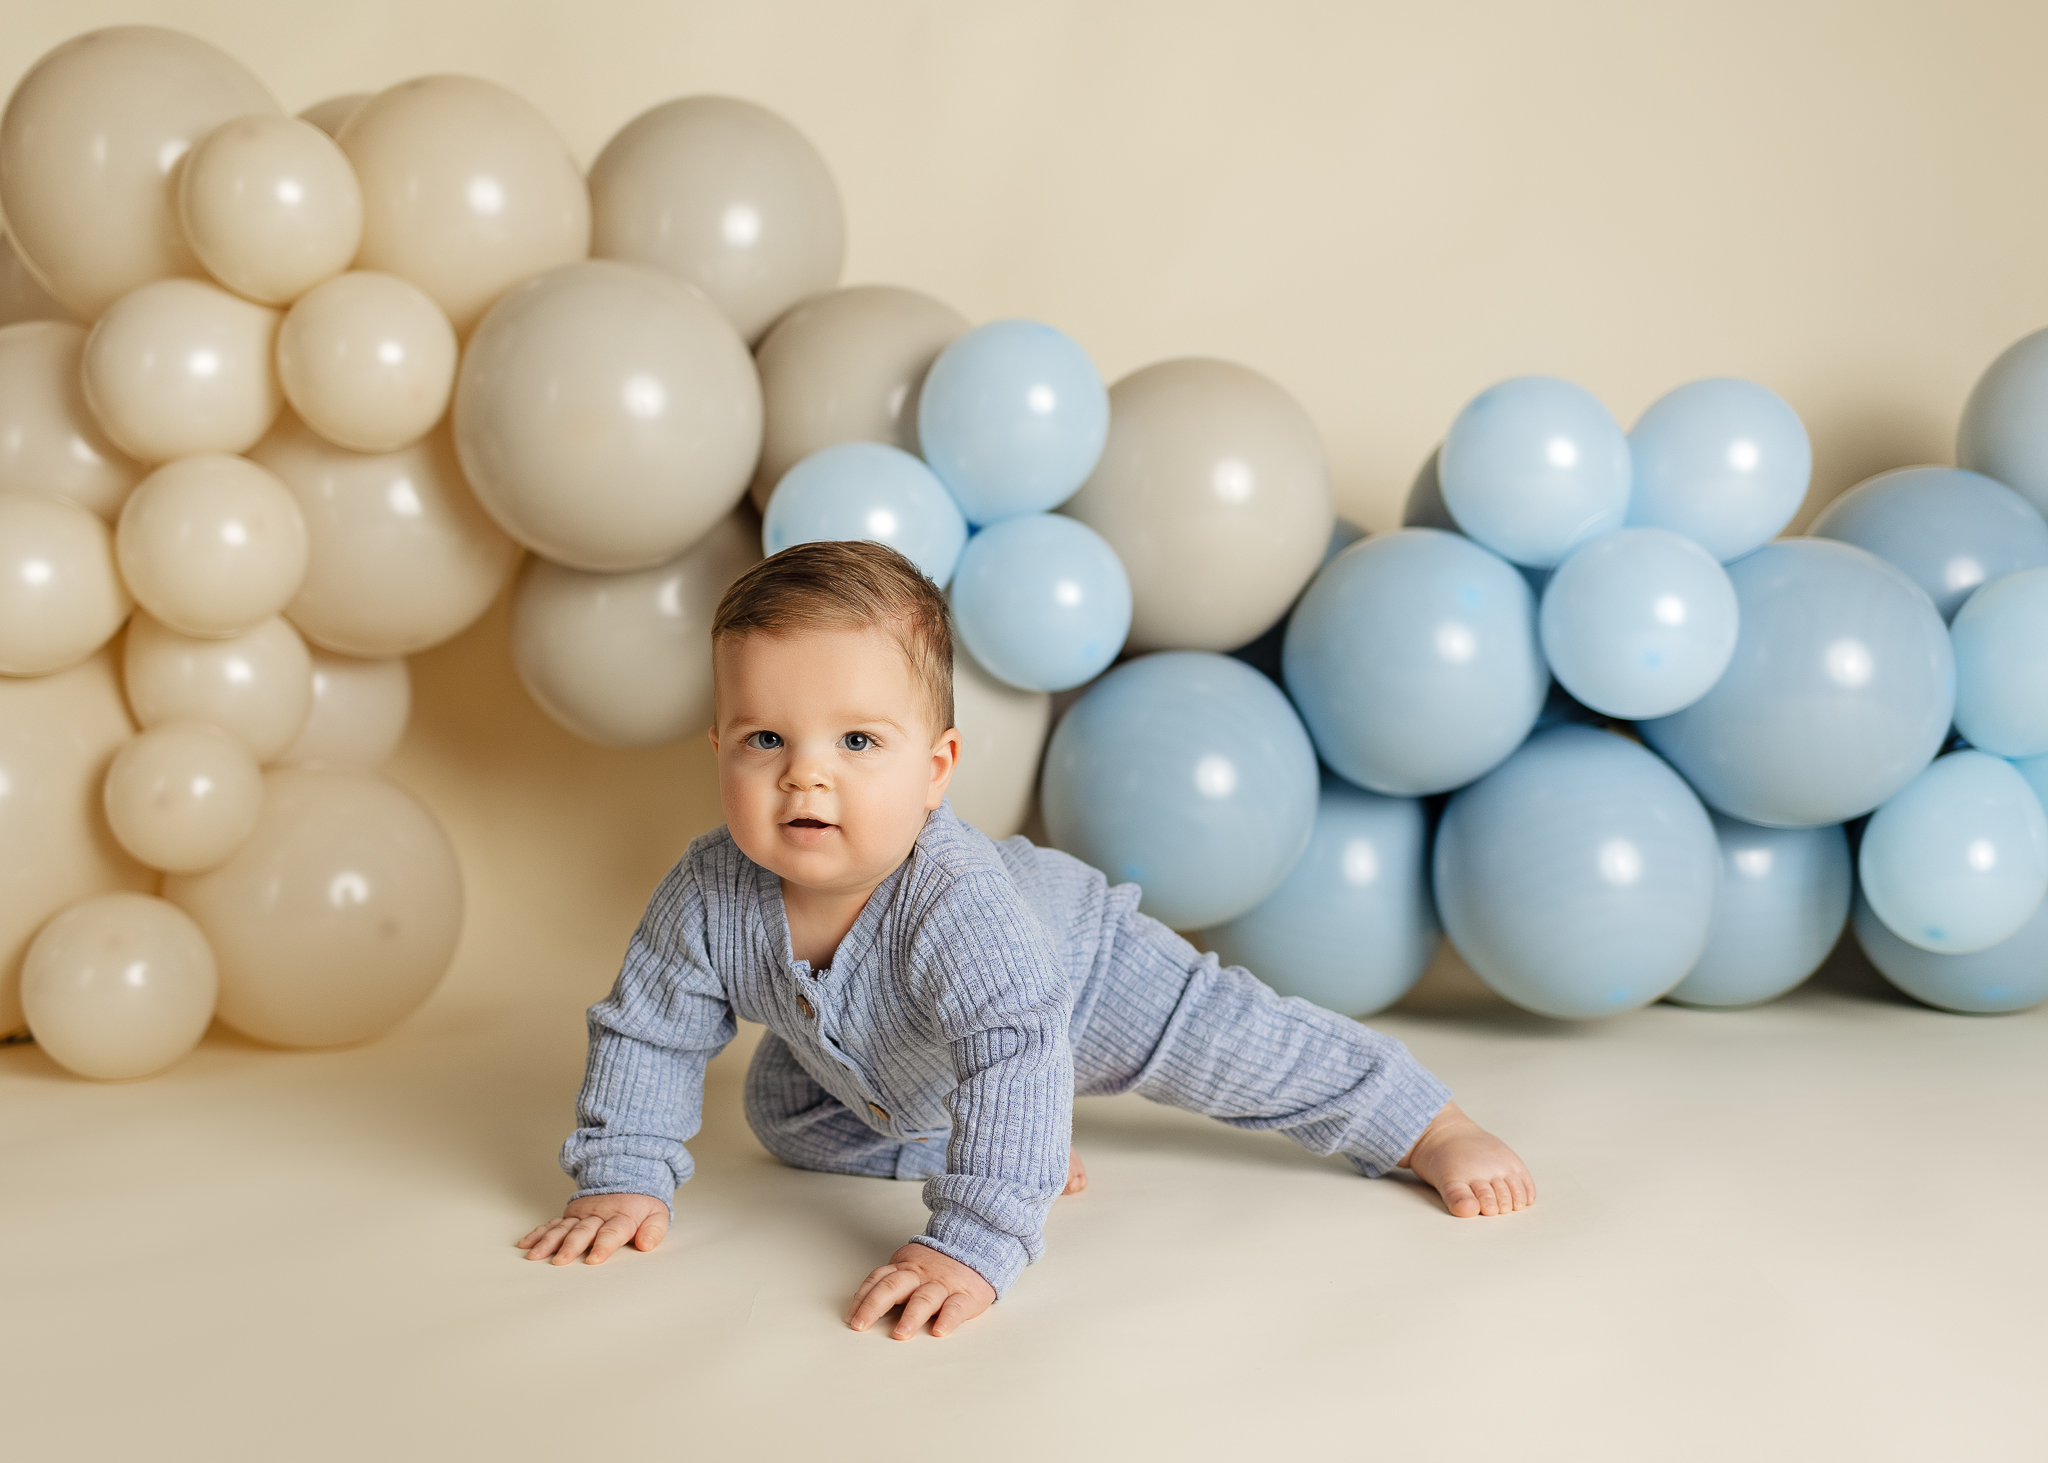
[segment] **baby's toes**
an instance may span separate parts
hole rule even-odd
[[[1473,1217],[1482,1213],[1481,1201],[1475,1193],[1473,1187],[1460,1180],[1452,1182],[1443,1189],[1442,1198],[1449,1212],[1455,1217]]]
[[[1502,1201],[1505,1194],[1505,1185],[1500,1180],[1480,1180],[1472,1186],[1479,1200],[1479,1213],[1483,1216],[1492,1217],[1507,1211]]]

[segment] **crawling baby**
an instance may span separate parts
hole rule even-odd
[[[745,1081],[745,1117],[770,1153],[801,1169],[923,1181],[930,1223],[860,1283],[848,1320],[861,1331],[901,1305],[893,1336],[945,1335],[986,1310],[1043,1251],[1042,1224],[1053,1200],[1087,1183],[1070,1146],[1073,1097],[1131,1092],[1246,1128],[1278,1130],[1317,1155],[1341,1154],[1368,1177],[1403,1166],[1435,1187],[1453,1216],[1506,1214],[1534,1201],[1534,1182],[1516,1154],[1465,1116],[1401,1043],[1218,964],[1137,908],[1141,890],[1020,837],[996,844],[954,815],[944,797],[963,746],[953,723],[950,620],[942,594],[909,560],[876,543],[820,542],[793,547],[759,564],[726,593],[713,624],[717,757],[726,825],[697,839],[655,892],[610,996],[589,1010],[590,1050],[575,1130],[561,1156],[579,1189],[563,1213],[520,1240],[530,1259],[600,1264],[624,1243],[652,1250],[667,1231],[672,1193],[690,1177],[706,1066],[745,1018],[767,1026]]]

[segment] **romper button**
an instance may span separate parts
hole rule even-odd
[[[886,1122],[891,1121],[888,1112],[876,1103],[870,1102],[868,1105],[870,1110],[879,1121]]]
[[[814,1019],[816,1014],[814,1007],[803,995],[797,995],[797,1005],[806,1019]]]

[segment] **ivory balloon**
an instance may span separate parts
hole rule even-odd
[[[409,654],[452,638],[476,620],[496,597],[518,562],[520,551],[485,515],[468,489],[446,428],[393,453],[359,454],[328,444],[289,413],[250,456],[277,474],[297,499],[309,527],[309,561],[306,576],[285,612],[314,643],[346,655],[377,659]]]
[[[310,656],[295,629],[275,616],[234,637],[202,640],[181,635],[145,614],[135,615],[125,645],[124,678],[129,704],[145,729],[182,719],[210,722],[240,738],[261,763],[276,759],[295,740],[308,717],[312,700]]]
[[[284,395],[303,421],[328,441],[361,452],[394,451],[423,437],[444,415],[453,389],[458,352],[455,331],[437,304],[420,289],[394,275],[361,270],[336,276],[308,291],[286,314],[278,337],[277,362]]]
[[[123,509],[114,541],[123,577],[139,603],[154,617],[183,634],[205,638],[237,634],[281,611],[300,586],[308,560],[307,527],[295,497],[271,472],[243,458],[216,454],[179,459],[158,469],[139,485]]]
[[[396,1026],[433,992],[454,954],[463,919],[461,872],[446,836],[431,815],[405,791],[368,773],[291,767],[267,774],[263,815],[254,834],[228,862],[211,872],[167,878],[164,895],[193,916],[215,949],[220,971],[218,1014],[223,1021],[256,1040],[294,1047],[337,1046],[373,1038]]]
[[[399,275],[425,290],[465,334],[498,296],[520,280],[588,255],[591,232],[590,198],[580,171],[552,124],[528,102],[497,84],[466,76],[431,76],[400,83],[368,100],[342,125],[336,140],[354,167],[363,189],[364,227],[356,267]]]
[[[586,740],[610,746],[650,746],[702,733],[713,721],[710,622],[720,599],[731,583],[762,557],[759,526],[746,508],[718,522],[701,541],[655,568],[617,574],[592,574],[534,558],[527,563],[514,599],[512,635],[515,664],[530,696],[562,726]]]
[[[485,508],[511,536],[556,562],[591,571],[616,572],[660,564],[696,541],[735,506],[753,474],[762,436],[761,393],[752,360],[738,335],[706,298],[673,275],[645,266],[594,260],[562,268],[521,285],[494,308],[469,343],[458,374],[453,419],[462,465]]]
[[[125,1080],[152,1075],[176,1063],[197,1046],[212,1018],[217,990],[217,967],[205,937],[189,916],[163,899],[135,892],[112,892],[87,899],[56,916],[39,933],[27,953],[22,974],[22,1002],[31,1032],[47,1056],[77,1075],[100,1080]]]
[[[252,753],[240,740],[208,722],[173,720],[144,732],[117,752],[106,778],[103,800],[109,826],[124,849],[142,863],[171,872],[197,872],[223,863],[253,830],[262,805],[262,773]]]
[[[343,656],[316,647],[311,649],[313,705],[303,730],[278,761],[292,765],[316,765],[370,770],[384,762],[396,750],[408,723],[411,706],[411,683],[407,663],[403,658],[365,659]]]
[[[172,278],[146,285],[117,301],[97,322],[85,345],[82,372],[86,400],[109,437],[128,454],[150,463],[203,453],[242,453],[262,438],[283,403],[272,362],[280,315],[206,282]]]
[[[813,145],[782,117],[752,103],[730,97],[696,96],[666,102],[636,117],[610,140],[591,167],[592,256],[659,266],[674,271],[706,294],[751,343],[792,305],[837,284],[845,257],[844,209],[830,171]]]
[[[272,115],[237,117],[214,130],[192,151],[179,173],[179,216],[192,251],[216,280],[249,299],[271,305],[287,305],[314,285],[348,268],[362,237],[362,192],[348,161],[328,135],[310,122]]]
[[[29,492],[0,492],[0,675],[44,675],[77,664],[105,644],[127,619],[132,603],[115,570],[111,536],[102,520],[74,503]]]
[[[1052,697],[1046,692],[1021,690],[1001,682],[984,669],[956,642],[954,654],[955,722],[962,736],[962,752],[947,794],[956,815],[998,841],[1019,833],[1028,817],[1040,760],[1051,725]]]
[[[331,138],[337,136],[344,124],[375,94],[363,92],[338,95],[309,106],[297,114],[299,119],[315,126]]]
[[[33,321],[0,328],[0,491],[29,490],[76,502],[111,522],[144,470],[107,438],[86,403],[80,373],[87,332],[79,326],[53,321]]]
[[[70,670],[32,679],[0,678],[0,1036],[22,1027],[18,977],[23,953],[38,928],[65,906],[104,890],[153,888],[157,874],[132,860],[112,837],[101,806],[101,789],[111,757],[134,733],[110,652],[102,652]]]
[[[922,293],[894,286],[870,285],[840,289],[800,302],[775,322],[755,351],[765,410],[761,457],[750,489],[756,507],[762,510],[781,476],[798,461],[823,448],[848,441],[876,441],[917,454],[917,399],[926,373],[941,351],[969,329],[969,321],[949,306]]]
[[[201,272],[178,223],[172,174],[189,148],[223,122],[248,114],[277,114],[279,108],[258,80],[229,56],[193,36],[151,26],[120,26],[79,35],[45,55],[17,85],[0,120],[0,207],[22,253],[54,296],[84,319],[94,319],[119,297],[153,280]]]
[[[1128,648],[1133,651],[1167,648],[1228,650],[1257,638],[1281,617],[1322,561],[1336,516],[1323,445],[1308,414],[1279,386],[1246,367],[1219,360],[1183,359],[1150,365],[1120,380],[1110,391],[1111,415],[1107,442],[1095,471],[1061,511],[1085,522],[1111,543],[1130,576],[1134,608]]]
[[[23,259],[4,227],[0,227],[0,327],[28,321],[55,321],[76,324],[76,315],[54,299]]]

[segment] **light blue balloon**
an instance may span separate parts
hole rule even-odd
[[[957,500],[970,523],[980,526],[1018,515],[1048,511],[1074,495],[1093,469],[1108,437],[1108,393],[1092,360],[1074,340],[1050,326],[1030,320],[1003,320],[980,326],[957,339],[932,363],[920,392],[918,425],[922,455]]]
[[[1284,680],[1325,761],[1345,779],[1382,794],[1412,796],[1448,791],[1480,777],[1511,754],[1533,726],[1550,683],[1536,635],[1533,596],[1514,567],[1465,538],[1430,529],[1404,529],[1355,543],[1320,571],[1294,610],[1282,648]]]
[[[1607,715],[1632,720],[1670,715],[1702,697],[1721,676],[1735,650],[1739,613],[1734,589],[1720,563],[1693,539],[1659,528],[1626,528],[1597,538],[1578,549],[1555,571],[1542,595],[1539,620],[1542,647],[1552,673],[1578,701]]]
[[[1257,671],[1221,653],[1179,651],[1140,656],[1110,671],[1082,694],[1061,720],[1048,745],[1041,786],[1042,813],[1053,845],[1099,868],[1113,881],[1142,884],[1141,910],[1177,929],[1199,929],[1229,922],[1277,889],[1309,842],[1319,794],[1314,749],[1286,697]]]
[[[1438,467],[1442,500],[1459,527],[1481,544],[1516,563],[1539,568],[1556,567],[1579,543],[1622,526],[1628,509],[1632,471],[1628,439],[1602,403],[1584,389],[1555,377],[1527,376],[1500,382],[1469,402],[1454,421],[1439,451]]]
[[[1992,478],[2016,490],[2039,512],[2048,517],[2048,329],[2024,337],[1998,356],[1975,385],[1961,415],[1957,440],[1958,465]]]
[[[1903,941],[1874,913],[1866,898],[1857,897],[1851,925],[1866,956],[1882,975],[1904,993],[1925,1004],[1949,1011],[1972,1014],[1999,1014],[2024,1010],[2048,1000],[2048,900],[2017,933],[1997,945],[1961,956],[1931,952]]]
[[[2025,924],[2048,893],[2048,816],[2025,778],[2010,763],[1980,751],[1962,750],[1941,757],[1874,813],[1864,831],[1857,865],[1864,895],[1883,922],[1908,943],[1939,953],[1964,955],[2003,942]]]
[[[1802,983],[1822,964],[1837,943],[1847,919],[1854,890],[1852,863],[1845,830],[1839,825],[1805,829],[1771,829],[1712,814],[1721,857],[1721,880],[1706,947],[1697,963],[1665,999],[1682,1005],[1728,1010],[1755,1005],[1777,998]]]
[[[2048,756],[2016,760],[2013,764],[2034,791],[2044,807],[2044,811],[2048,811]]]
[[[1325,773],[1310,844],[1278,889],[1247,913],[1207,932],[1207,944],[1226,963],[1245,967],[1284,995],[1301,997],[1345,1016],[1363,1017],[1391,1005],[1412,988],[1434,957],[1441,938],[1428,878],[1429,818],[1419,801],[1378,796]]]
[[[826,447],[800,460],[785,472],[771,495],[763,517],[762,540],[765,554],[772,555],[801,542],[863,540],[883,543],[900,551],[940,587],[946,586],[967,541],[967,524],[950,494],[923,462],[895,447],[869,442],[848,442]]]
[[[1808,489],[1812,459],[1809,438],[1799,416],[1779,397],[1759,384],[1735,378],[1709,378],[1682,385],[1650,404],[1629,434],[1635,476],[1627,518],[1629,525],[1668,529],[1694,540],[1724,564],[1747,554],[1774,538],[1795,517]]]
[[[2004,485],[1974,472],[1944,467],[1911,467],[1878,474],[1837,497],[1811,526],[1811,535],[1855,544],[1894,564],[1931,596],[1944,619],[1952,620],[1959,607],[1980,585],[2018,571],[2048,564],[2048,522],[2023,498]]]
[[[1564,725],[1537,734],[1498,770],[1452,798],[1438,832],[1434,856],[1435,893],[1444,929],[1470,967],[1498,993],[1526,1009],[1565,1020],[1605,1016],[1647,1005],[1677,986],[1706,947],[1719,876],[1719,848],[1707,813],[1681,778],[1657,757],[1621,735]]]
[[[1132,621],[1132,593],[1127,573],[1112,546],[1089,526],[1061,515],[1032,514],[995,523],[974,535],[962,555],[950,595],[957,628],[972,657],[998,679],[1026,690],[1055,691],[1079,686],[1107,669],[1121,650]]]
[[[1988,583],[1969,598],[1955,616],[1951,631],[1956,667],[1955,727],[1972,746],[2002,757],[2027,758],[2048,754],[2048,568],[2033,568]]]
[[[1870,811],[1900,790],[1930,762],[1946,738],[1954,699],[1954,663],[1945,628],[1930,599],[1899,570],[1863,550],[1829,540],[1793,539],[1777,541],[1726,567],[1741,609],[1737,646],[1728,668],[1707,695],[1674,715],[1641,723],[1645,738],[1683,773],[1710,806],[1746,821],[1776,827],[1811,827],[1847,821]]]

